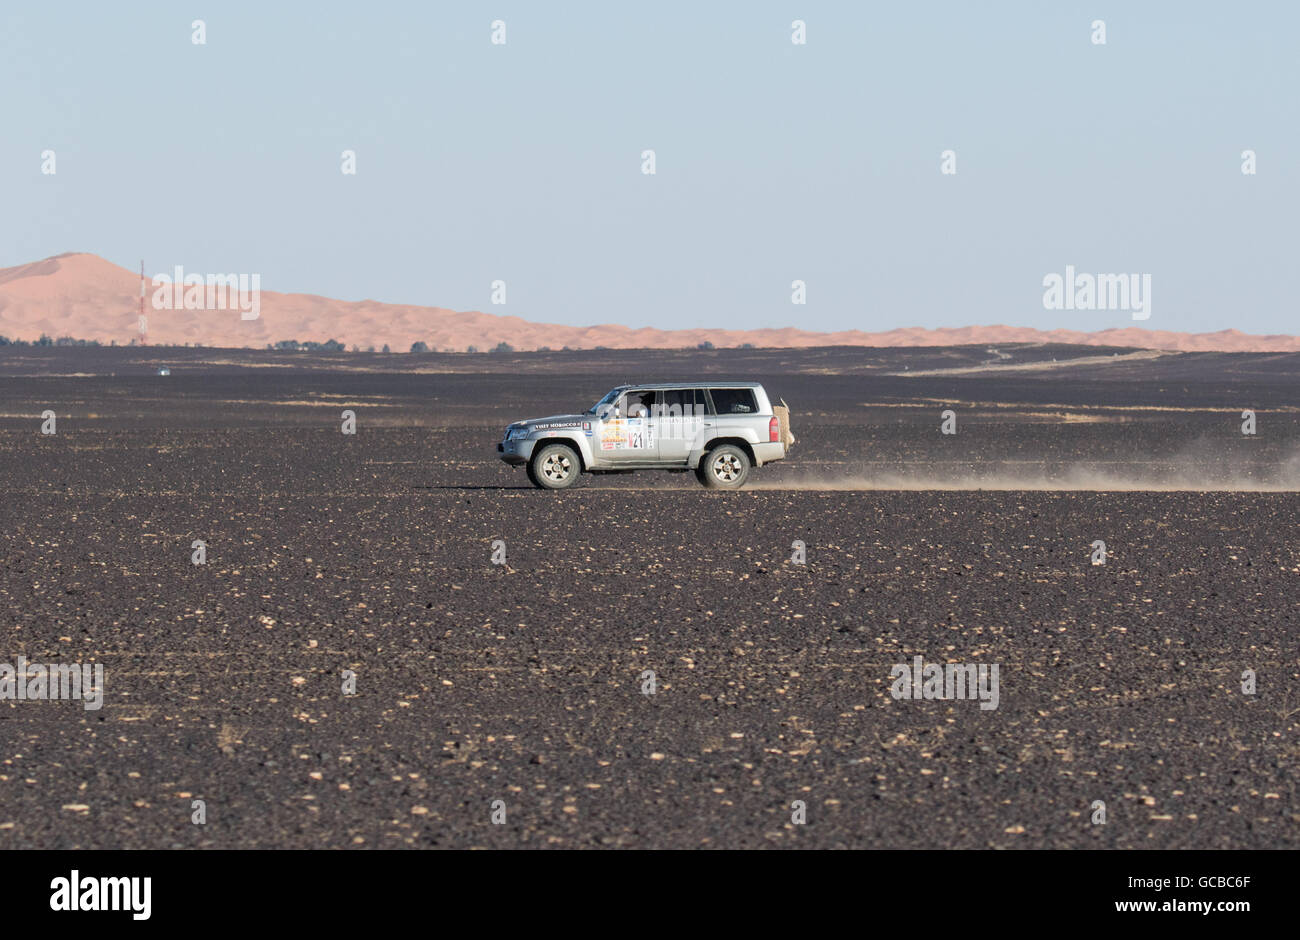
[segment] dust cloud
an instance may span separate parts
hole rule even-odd
[[[981,490],[1204,492],[1300,492],[1300,447],[1279,461],[1242,463],[1213,458],[1202,446],[1183,454],[1149,460],[1064,463],[1057,461],[979,462],[975,465],[945,466],[931,462],[911,468],[895,464],[881,470],[840,474],[790,469],[777,478],[761,480],[752,479],[746,488],[758,490],[819,491],[894,490],[976,491]]]

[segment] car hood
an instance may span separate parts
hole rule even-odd
[[[526,427],[530,430],[557,430],[571,428],[581,428],[584,422],[591,422],[592,416],[588,415],[570,415],[556,415],[517,422],[514,426],[521,426]]]

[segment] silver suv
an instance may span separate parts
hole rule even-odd
[[[745,484],[751,468],[782,459],[795,440],[790,432],[788,407],[771,403],[762,385],[754,382],[628,384],[613,389],[586,412],[511,423],[497,449],[500,458],[512,466],[525,466],[531,483],[543,489],[563,489],[575,485],[581,473],[622,473],[646,469],[694,471],[701,483],[708,488],[737,489]]]

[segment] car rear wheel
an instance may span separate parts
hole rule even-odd
[[[574,449],[562,444],[549,444],[542,448],[534,456],[529,466],[529,479],[538,487],[548,489],[564,489],[577,484],[581,471],[580,459]]]
[[[696,474],[704,486],[713,489],[738,489],[744,485],[748,477],[751,465],[747,453],[737,445],[725,444],[715,448],[703,456]]]

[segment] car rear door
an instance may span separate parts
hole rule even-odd
[[[686,464],[691,453],[700,447],[704,432],[713,422],[708,416],[708,406],[707,397],[702,389],[684,388],[661,391],[656,407],[656,425],[655,432],[658,442],[658,455],[661,462],[668,464]]]

